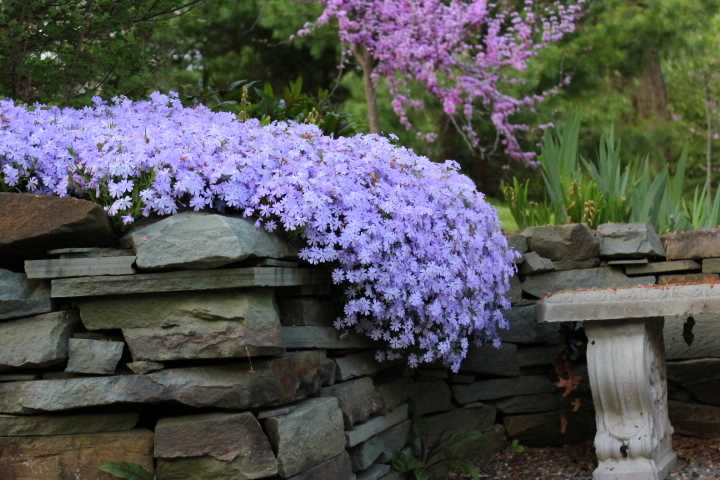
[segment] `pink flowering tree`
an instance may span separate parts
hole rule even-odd
[[[509,92],[511,86],[522,82],[522,72],[527,69],[529,60],[545,47],[573,31],[580,14],[583,0],[568,5],[555,2],[540,4],[534,0],[526,0],[521,11],[512,10],[484,0],[323,0],[325,9],[315,24],[320,25],[336,19],[341,41],[354,56],[363,71],[365,93],[368,106],[368,125],[371,132],[379,132],[376,86],[380,78],[386,79],[392,96],[393,109],[405,127],[412,128],[409,111],[423,108],[423,101],[411,93],[411,85],[418,84],[441,102],[444,111],[471,148],[482,151],[475,124],[481,116],[489,117],[498,135],[496,140],[512,158],[533,163],[534,153],[523,151],[517,137],[527,126],[513,122],[513,115],[523,109],[533,108],[553,91],[518,97]],[[308,25],[302,32],[308,33],[313,25]]]

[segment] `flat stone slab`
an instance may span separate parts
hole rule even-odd
[[[343,417],[336,398],[332,397],[321,397],[306,400],[292,407],[287,415],[271,417],[264,421],[264,425],[274,449],[277,453],[278,465],[278,473],[281,478],[289,478],[336,457],[345,451],[345,443],[343,423]]]
[[[467,432],[481,432],[486,431],[493,427],[497,414],[497,409],[493,406],[479,403],[462,408],[457,408],[448,412],[421,418],[416,423],[416,429],[418,433],[428,445],[434,444],[439,440],[448,434],[452,433]]]
[[[129,275],[135,273],[133,266],[135,260],[135,256],[122,256],[118,257],[79,258],[63,259],[31,260],[25,261],[25,270],[26,274],[29,279],[49,279],[74,277],[110,275]]]
[[[448,385],[445,381],[440,380],[436,381],[419,381],[408,385],[408,397],[411,410],[414,417],[451,410],[453,408],[452,399],[452,393]]]
[[[0,320],[14,318],[24,317],[37,314],[49,312],[53,309],[50,297],[50,291],[47,282],[36,280],[28,280],[25,274],[21,273],[17,273],[4,269],[0,269]]]
[[[110,223],[102,207],[92,202],[75,198],[13,193],[0,193],[0,255],[7,254],[34,256],[43,253],[50,248],[100,246],[112,244],[115,240]]]
[[[355,471],[368,469],[379,460],[382,463],[390,463],[393,459],[394,455],[405,447],[410,440],[411,436],[412,422],[407,420],[371,438],[365,442],[352,449],[351,454],[352,464]]]
[[[183,271],[115,276],[82,277],[52,280],[52,298],[64,298],[173,292],[219,290],[254,287],[288,287],[326,284],[329,280],[327,273],[316,269],[275,267],[252,267],[212,270]],[[0,310],[3,303],[0,297]]]
[[[463,385],[453,385],[452,388],[454,396],[457,402],[461,404],[468,404],[479,401],[485,401],[517,396],[522,395],[529,395],[547,393],[552,393],[558,391],[557,387],[553,384],[547,376],[539,375],[532,376],[524,376],[511,379],[494,379],[482,380],[471,384]]]
[[[133,246],[137,254],[137,267],[142,270],[153,270],[179,268],[186,269],[197,269],[214,268],[239,262],[251,257],[266,257],[275,258],[296,257],[297,251],[279,237],[256,227],[254,222],[245,218],[211,213],[183,212],[135,229],[129,233],[125,240]]]
[[[349,332],[341,332],[333,327],[315,326],[284,326],[281,331],[282,339],[282,344],[285,348],[292,349],[355,349],[370,348],[374,345],[367,337]]]
[[[13,414],[30,414],[44,412],[58,412],[72,409],[136,403],[154,403],[173,402],[197,408],[244,409],[282,405],[305,397],[318,391],[332,380],[334,373],[334,364],[321,352],[296,352],[277,359],[253,361],[252,365],[246,363],[167,369],[147,375],[127,375],[4,383],[0,384],[0,413]]]
[[[31,480],[88,479],[113,478],[100,472],[99,467],[108,462],[137,464],[152,473],[154,469],[153,460],[153,432],[146,430],[133,430],[125,432],[37,437],[0,437],[0,478],[6,479]]]
[[[73,338],[69,340],[69,360],[65,371],[72,373],[82,373],[89,374],[110,375],[114,374],[122,356],[125,344],[121,342],[90,339]]]
[[[383,416],[375,417],[364,423],[356,426],[351,430],[345,432],[348,447],[354,447],[366,441],[370,438],[408,419],[408,415],[409,409],[407,403],[389,412]]]
[[[162,419],[158,421],[155,431],[155,456],[158,460],[158,477],[165,479],[184,479],[211,480],[221,478],[263,478],[277,475],[277,462],[269,441],[255,417],[250,412],[229,414],[219,413],[204,414]]]
[[[81,317],[86,329],[121,329],[134,360],[160,361],[213,358],[245,358],[255,356],[272,356],[284,353],[278,314],[272,289],[252,289],[239,291],[225,291],[181,294],[177,293],[167,294],[94,298],[78,302]]]
[[[524,306],[516,306],[505,312],[505,316],[511,327],[507,330],[499,330],[498,332],[503,342],[508,342],[518,344],[558,344],[563,342],[560,332],[560,326],[538,322],[536,314],[536,304]]]
[[[541,298],[553,293],[564,290],[599,288],[617,288],[641,285],[655,284],[655,276],[628,277],[616,269],[605,267],[551,272],[527,277],[521,284],[522,291],[535,298]]]
[[[344,381],[359,377],[372,375],[392,366],[391,362],[379,362],[375,359],[374,352],[358,352],[360,353],[350,354],[343,357],[334,358],[337,365],[337,380]]]
[[[460,367],[461,372],[467,372],[491,376],[503,376],[507,377],[518,376],[521,374],[517,353],[518,348],[515,344],[506,343],[497,348],[491,345],[486,345],[479,347],[472,347],[468,355]]]
[[[669,401],[669,412],[674,431],[682,435],[685,435],[704,438],[715,438],[720,436],[720,407],[693,403],[688,403],[673,401]]]
[[[691,260],[673,260],[675,261],[655,262],[640,266],[629,266],[625,268],[625,273],[628,275],[650,275],[664,273],[698,271],[701,269],[701,265],[697,261]]]
[[[68,359],[68,342],[72,333],[79,325],[79,318],[74,311],[59,311],[0,323],[0,369],[41,368],[63,363]]]
[[[647,286],[611,289],[583,290],[559,292],[543,299],[538,306],[538,321],[546,322],[590,321],[696,315],[703,313],[720,313],[720,284],[694,284],[686,285]]]
[[[339,315],[338,306],[330,300],[313,297],[291,297],[279,296],[277,299],[280,315],[281,323],[285,326],[319,326],[330,327]]]
[[[137,424],[140,415],[135,412],[125,413],[80,414],[62,415],[25,415],[21,416],[5,415],[0,415],[0,437],[21,436],[40,436],[81,434],[125,431],[133,429]]]

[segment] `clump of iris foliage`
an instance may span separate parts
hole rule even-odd
[[[575,116],[553,131],[546,132],[539,159],[543,185],[543,198],[533,200],[529,180],[523,181],[516,179],[503,187],[503,193],[515,220],[520,228],[533,225],[557,224],[579,222],[588,224],[593,227],[606,222],[627,223],[645,223],[654,225],[657,231],[662,232],[714,227],[720,224],[720,188],[713,194],[708,183],[688,194],[685,187],[687,163],[687,155],[683,154],[676,163],[673,173],[666,162],[662,162],[661,168],[654,168],[649,159],[623,159],[619,142],[611,128],[601,137],[594,160],[585,158],[579,152],[580,119]]]
[[[117,98],[108,104],[96,98],[92,107],[77,109],[36,106],[27,108],[8,100],[0,102],[0,189],[89,198],[104,206],[109,214],[127,224],[142,216],[169,215],[186,209],[234,212],[255,219],[261,228],[297,233],[306,241],[299,257],[312,264],[332,263],[334,282],[343,286],[347,297],[343,316],[336,321],[337,329],[358,331],[386,345],[379,359],[406,358],[409,366],[440,361],[458,371],[472,341],[498,344],[498,329],[507,327],[502,311],[510,306],[506,297],[514,270],[514,255],[500,229],[496,212],[454,162],[435,163],[376,134],[333,138],[309,123],[277,122],[265,126],[256,120],[241,121],[232,113],[214,112],[204,106],[184,107],[175,95],[153,94],[147,102]]]

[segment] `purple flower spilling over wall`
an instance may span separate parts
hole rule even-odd
[[[410,365],[441,361],[458,370],[472,340],[498,344],[498,329],[507,327],[501,311],[510,306],[506,296],[514,269],[513,254],[500,230],[496,212],[454,162],[435,163],[376,134],[333,139],[309,124],[280,123],[264,126],[254,120],[242,122],[230,113],[216,113],[204,107],[184,108],[176,96],[154,93],[149,101],[135,102],[121,98],[106,104],[98,98],[90,109],[60,109],[38,105],[28,108],[0,100],[0,188],[56,195],[88,197],[104,205],[109,213],[129,223],[139,216],[168,215],[183,209],[237,211],[256,218],[265,229],[298,232],[307,243],[300,256],[311,264],[333,262],[333,281],[346,287],[347,299],[343,317],[335,322],[338,329],[356,330],[387,345],[380,359],[406,358]]]

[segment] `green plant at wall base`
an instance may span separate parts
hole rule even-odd
[[[99,468],[100,471],[107,473],[119,479],[128,480],[155,480],[155,476],[140,465],[131,463],[119,462],[108,462],[103,464]]]
[[[473,464],[472,460],[477,460],[477,455],[487,441],[487,432],[475,431],[461,432],[446,432],[442,434],[435,440],[431,440],[425,435],[419,435],[418,440],[417,456],[409,449],[403,450],[396,455],[391,463],[393,468],[396,472],[409,474],[411,480],[429,480],[438,477],[438,473],[443,471],[460,475],[473,480],[481,478],[479,469]]]

